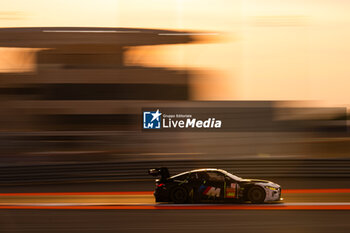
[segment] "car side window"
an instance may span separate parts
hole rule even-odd
[[[198,172],[194,172],[190,174],[189,179],[191,181],[198,181],[199,179],[199,177]]]
[[[202,182],[210,180],[209,179],[209,177],[207,173],[205,172],[197,172],[197,174],[198,180]]]
[[[224,174],[217,172],[207,172],[207,173],[209,177],[209,181],[214,182],[223,182],[225,181],[225,177]]]

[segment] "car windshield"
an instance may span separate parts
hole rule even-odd
[[[237,176],[225,171],[222,171],[224,174],[233,179],[237,181],[242,181],[243,179],[242,178]]]

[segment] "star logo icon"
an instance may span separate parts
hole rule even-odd
[[[151,114],[153,117],[151,121],[152,122],[155,120],[159,121],[159,116],[160,116],[163,114],[159,112],[159,110],[158,108],[156,112]]]
[[[162,114],[158,108],[157,111],[143,111],[143,129],[160,129],[161,127],[161,118]]]

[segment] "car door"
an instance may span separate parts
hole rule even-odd
[[[225,178],[224,174],[221,173],[217,171],[206,171],[201,174],[203,177],[203,181],[201,185],[199,187],[199,193],[200,195],[202,200],[223,200],[224,198],[224,188]]]
[[[189,186],[189,197],[193,202],[197,202],[201,201],[202,197],[200,191],[200,189],[201,185],[205,183],[205,175],[201,172],[191,172],[188,179],[189,181],[188,188]]]
[[[238,185],[237,181],[233,179],[228,176],[225,176],[224,193],[224,199],[227,200],[233,200],[238,198],[237,193],[238,195]]]

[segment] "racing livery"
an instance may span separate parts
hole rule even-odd
[[[281,195],[281,187],[277,184],[270,181],[253,179],[244,179],[234,175],[224,170],[211,168],[194,170],[178,174],[179,175],[170,176],[168,169],[164,167],[149,170],[149,174],[153,176],[160,176],[160,179],[156,179],[156,186],[154,194],[156,202],[192,203],[207,202],[241,202],[262,203],[282,200]]]

